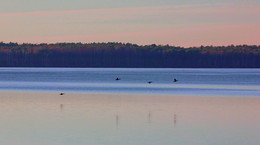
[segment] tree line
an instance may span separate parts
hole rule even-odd
[[[40,44],[31,44],[23,43],[25,44],[11,43],[13,42],[7,43],[0,42],[0,67],[118,67],[129,68],[127,67],[144,68],[260,68],[260,46],[254,45],[206,46],[184,48],[184,47],[165,45],[139,45],[128,43],[62,43],[48,44],[44,43]]]

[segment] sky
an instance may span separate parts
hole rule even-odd
[[[242,44],[255,45],[260,45],[260,0],[163,0],[68,0],[1,0],[0,11],[0,41],[7,42],[30,43],[46,43],[69,42],[80,42],[84,43],[99,42],[116,42],[133,43],[141,45],[156,44],[180,46],[184,47],[205,45],[238,45]]]

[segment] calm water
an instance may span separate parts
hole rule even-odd
[[[208,96],[208,95],[229,96],[241,96],[248,97],[249,96],[260,97],[260,69],[123,69],[101,68],[0,68],[0,89],[5,90],[25,90],[46,91],[81,92],[104,93],[151,94],[170,94]],[[179,81],[175,83],[172,81],[176,77]],[[119,82],[114,79],[118,77],[122,79]],[[147,81],[152,81],[152,84],[148,84]]]
[[[30,68],[0,68],[0,145],[259,145],[260,139],[260,69],[100,69]],[[172,78],[178,78],[178,82],[174,83]],[[121,81],[115,81],[115,77],[120,77]],[[58,95],[62,91],[66,95]],[[148,80],[154,83],[148,84]]]
[[[259,145],[260,139],[260,98],[230,97],[223,97],[175,96],[169,95],[165,96],[157,95],[126,95],[120,94],[116,95],[110,94],[99,94],[89,95],[77,93],[66,93],[63,97],[56,93],[35,93],[13,92],[13,94],[7,93],[2,92],[0,96],[0,145]]]

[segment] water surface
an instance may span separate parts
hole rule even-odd
[[[123,69],[101,68],[0,68],[0,144],[7,145],[174,145],[259,145],[260,139],[260,69]],[[175,77],[179,82],[172,82]],[[117,76],[122,80],[116,81]],[[154,83],[148,84],[148,80]],[[59,94],[64,91],[64,95]]]
[[[103,93],[150,94],[180,94],[205,96],[209,95],[228,96],[260,97],[260,69],[161,69],[121,68],[0,68],[0,89],[5,90],[51,91],[80,92]],[[174,83],[172,79],[177,78],[179,81]],[[114,79],[118,77],[122,79],[119,82]],[[147,81],[152,81],[152,84],[148,84]]]
[[[145,95],[95,94],[67,93],[62,97],[57,93],[32,93],[20,92],[4,93],[2,92],[0,98],[0,135],[1,137],[0,144],[7,145],[110,145],[170,145],[174,144],[179,145],[259,145],[260,139],[260,98],[218,97],[179,96]]]

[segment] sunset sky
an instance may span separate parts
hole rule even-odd
[[[86,43],[93,42],[128,42],[142,45],[147,44],[167,44],[179,46],[221,45],[239,44],[260,45],[260,0],[163,0],[82,0],[1,0],[0,11],[0,41],[6,42],[31,43],[80,42]]]

